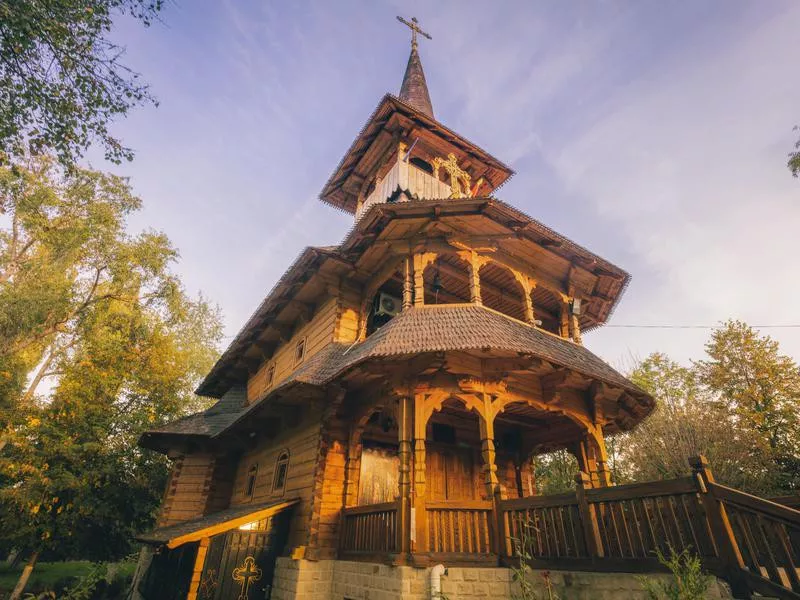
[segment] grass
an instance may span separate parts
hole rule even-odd
[[[85,576],[90,570],[92,563],[88,561],[68,561],[64,562],[41,562],[36,565],[26,587],[25,591],[29,593],[37,593],[47,590],[52,590],[80,577]],[[0,566],[0,598],[5,597],[11,592],[16,584],[22,569],[22,565],[12,570],[4,561]],[[132,578],[136,566],[136,562],[123,562],[118,564],[117,577]]]

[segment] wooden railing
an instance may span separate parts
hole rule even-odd
[[[340,552],[344,555],[368,555],[372,556],[397,552],[397,525],[398,503],[394,502],[384,503],[343,509],[340,538]]]
[[[800,512],[784,506],[714,483],[708,483],[708,492],[721,504],[728,516],[735,545],[740,551],[746,570],[747,583],[753,590],[766,595],[775,595],[789,589],[800,599]]]
[[[592,489],[588,476],[580,473],[574,493],[503,500],[493,502],[426,502],[417,514],[417,551],[423,559],[444,562],[513,561],[521,540],[534,568],[638,571],[660,568],[657,555],[686,550],[702,559],[705,569],[728,581],[736,598],[749,598],[752,593],[788,600],[800,600],[800,511],[717,484],[703,458],[692,459],[693,476],[664,481]],[[353,559],[372,560],[399,554],[398,502],[343,509],[340,537],[340,556]]]
[[[525,542],[527,551],[536,559],[588,558],[589,554],[586,545],[579,514],[577,496],[573,493],[547,496],[524,498],[501,501],[504,529],[506,533],[505,542],[505,555],[511,556],[515,553],[514,539],[519,543]]]
[[[587,490],[586,495],[596,513],[604,557],[625,558],[654,558],[658,551],[669,556],[669,548],[689,549],[692,553],[712,558],[716,554],[706,520],[697,498],[698,487],[695,477],[678,479]]]
[[[480,501],[466,501],[462,502],[426,502],[426,517],[428,525],[428,536],[431,553],[489,555],[493,553],[492,503]]]
[[[659,567],[656,555],[686,550],[702,559],[706,569],[729,582],[736,597],[749,597],[752,592],[783,599],[800,600],[800,511],[716,484],[704,459],[693,459],[693,476],[665,481],[592,489],[585,474],[580,475],[575,493],[499,501],[504,533],[503,548],[505,557],[512,560],[522,543],[533,567],[602,570],[642,570]]]

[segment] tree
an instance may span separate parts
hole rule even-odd
[[[721,406],[713,401],[713,395],[701,385],[695,369],[681,366],[660,353],[654,353],[641,362],[631,373],[630,379],[654,396],[657,404],[654,413],[628,436],[625,444],[622,470],[625,478],[642,481],[679,477],[689,474],[687,458],[701,453],[707,456],[719,480],[735,487],[753,490],[764,488],[770,465],[761,454],[752,452],[755,441],[752,432],[733,428],[730,417]]]
[[[787,165],[793,176],[797,178],[800,173],[800,137],[795,144],[795,150],[789,153],[789,159]],[[796,126],[794,129],[796,130],[800,129]]]
[[[137,105],[154,102],[147,86],[140,81],[139,75],[120,62],[125,50],[109,38],[115,18],[127,15],[149,26],[162,10],[163,0],[49,0],[43,3],[24,0],[1,0],[0,5],[0,150],[7,155],[19,156],[27,144],[36,153],[54,153],[64,165],[69,165],[82,155],[93,141],[99,141],[104,147],[106,158],[115,162],[132,158],[132,151],[109,133],[108,123]]]
[[[189,299],[169,267],[178,255],[165,236],[152,231],[133,235],[126,233],[126,218],[141,205],[124,178],[77,168],[63,175],[50,159],[36,158],[23,165],[0,168],[0,204],[9,226],[0,230],[0,383],[3,387],[0,410],[4,449],[0,453],[0,539],[31,552],[31,566],[42,552],[58,558],[114,558],[128,554],[133,532],[147,528],[152,522],[167,474],[165,460],[135,446],[140,432],[200,408],[191,390],[215,360],[221,329],[218,311],[201,298]]]
[[[792,359],[780,353],[779,344],[768,336],[762,336],[743,322],[730,320],[715,330],[706,346],[707,359],[696,362],[699,380],[716,395],[716,404],[731,416],[734,432],[750,433],[758,441],[755,450],[772,460],[776,489],[797,489],[800,485],[800,369]]]

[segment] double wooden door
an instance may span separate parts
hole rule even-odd
[[[481,498],[481,490],[479,473],[480,460],[474,448],[429,444],[426,454],[426,461],[427,495],[429,500],[436,501],[476,500]]]
[[[276,561],[287,541],[289,523],[288,512],[284,512],[253,524],[247,529],[237,529],[211,538],[202,574],[198,595],[198,600],[266,600],[270,598]]]

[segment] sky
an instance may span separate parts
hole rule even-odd
[[[517,173],[496,196],[628,271],[633,279],[607,326],[585,335],[584,345],[622,370],[657,350],[681,362],[701,358],[709,330],[632,328],[623,325],[712,325],[732,317],[757,325],[800,325],[800,270],[795,242],[800,233],[800,184],[784,166],[797,135],[791,128],[800,121],[800,83],[794,63],[800,55],[800,3],[795,0],[589,1],[349,1],[184,0],[168,3],[160,23],[146,29],[124,20],[113,34],[127,49],[125,62],[149,80],[160,106],[138,108],[112,130],[137,151],[135,161],[117,167],[103,162],[98,151],[87,157],[92,166],[128,175],[146,207],[131,221],[131,229],[152,228],[166,232],[182,254],[175,268],[192,294],[201,293],[222,308],[229,342],[304,246],[338,244],[352,225],[352,216],[322,204],[316,196],[383,95],[398,91],[409,52],[409,32],[394,16],[416,17],[433,38],[419,44],[436,118],[511,166]],[[800,360],[800,328],[762,329],[780,342],[783,351]]]

